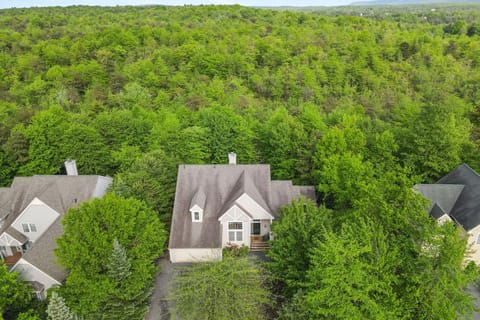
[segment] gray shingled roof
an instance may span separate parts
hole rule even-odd
[[[62,229],[60,221],[69,208],[76,207],[84,201],[91,199],[98,190],[99,186],[105,182],[110,183],[112,178],[98,176],[49,176],[15,177],[10,188],[10,198],[6,202],[10,213],[8,217],[0,230],[0,234],[5,231],[16,238],[20,235],[24,235],[10,227],[11,224],[31,202],[36,197],[60,214],[60,216],[52,225],[28,250],[22,258],[51,276],[59,282],[63,281],[67,272],[62,270],[56,262],[56,258],[54,255],[54,250],[57,246],[54,240],[62,235]]]
[[[443,177],[436,183],[441,184],[465,185],[450,213],[459,224],[467,231],[471,230],[480,224],[480,176],[471,168],[466,164],[462,164],[450,173]]]
[[[433,218],[438,219],[447,213],[436,203],[435,203],[430,211],[430,214]]]
[[[6,233],[18,241],[22,244],[26,243],[28,240],[28,239],[25,235],[18,231],[14,228],[12,227],[10,227],[6,229],[5,233]]]
[[[454,206],[459,198],[461,193],[464,188],[464,184],[417,184],[414,188],[422,194],[426,198],[432,201],[431,207],[437,203],[442,209],[442,210],[448,214],[451,213]]]
[[[8,214],[10,211],[11,189],[12,188],[0,188],[0,220],[4,219]]]
[[[99,176],[62,176],[43,176],[21,177],[14,178],[11,187],[9,203],[9,208],[10,214],[0,230],[0,234],[4,232],[10,225],[31,202],[36,197],[56,211],[61,214],[65,213],[68,208],[77,206],[81,202],[91,198],[98,182]]]
[[[23,256],[22,258],[47,274],[56,280],[61,283],[66,277],[67,271],[62,268],[57,261],[57,257],[55,256],[54,251],[57,248],[56,239],[60,237],[63,233],[63,229],[61,223],[61,216],[59,216],[50,227],[34,244]]]
[[[314,187],[301,187],[293,186],[291,181],[271,181],[269,165],[180,165],[179,167],[169,243],[169,248],[221,248],[221,226],[218,219],[243,193],[247,194],[268,212],[275,217],[278,209],[301,195],[315,199]],[[192,223],[189,210],[193,204],[192,200],[201,191],[205,193],[203,223]]]

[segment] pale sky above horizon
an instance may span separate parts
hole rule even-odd
[[[97,0],[16,0],[0,0],[0,9],[14,8],[57,6],[87,5],[96,6],[139,5],[150,5],[154,4],[159,5],[171,5],[182,6],[186,4],[198,5],[203,4],[222,4],[229,5],[238,4],[246,6],[272,6],[270,7],[279,6],[339,6],[346,5],[356,0],[105,0],[101,1]]]

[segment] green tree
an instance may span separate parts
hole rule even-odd
[[[18,279],[18,273],[14,272],[9,272],[6,266],[3,262],[0,262],[0,319],[15,319],[19,313],[26,310],[30,306],[33,297],[30,289],[28,286]]]
[[[291,116],[285,108],[279,108],[273,113],[265,124],[261,127],[261,131],[259,135],[259,144],[263,162],[271,164],[272,177],[279,180],[292,179],[299,176],[298,171],[304,170],[309,171],[307,159],[312,156],[309,153],[313,148],[309,146],[309,142],[307,139],[306,133],[301,122]]]
[[[307,273],[308,285],[308,292],[305,297],[309,312],[316,318],[343,319],[398,319],[403,316],[400,302],[395,289],[396,278],[395,271],[400,256],[398,251],[388,243],[388,239],[381,227],[363,217],[354,220],[343,224],[339,233],[326,231],[323,241],[316,241],[310,251],[312,264]]]
[[[138,281],[132,276],[132,267],[126,251],[118,241],[114,238],[113,246],[113,250],[107,265],[107,273],[112,283],[108,299],[101,308],[97,315],[101,319],[143,319],[148,307],[148,300],[151,290],[151,284],[140,288],[131,285],[130,280]],[[138,290],[131,290],[134,287]]]
[[[116,238],[124,247],[131,264],[131,275],[123,290],[126,295],[134,295],[150,287],[156,270],[155,261],[162,252],[166,238],[165,226],[159,222],[157,215],[143,203],[133,198],[123,199],[112,194],[108,194],[102,198],[83,203],[78,209],[70,209],[63,219],[64,233],[57,241],[58,245],[56,252],[60,262],[69,272],[64,286],[60,287],[60,292],[74,312],[84,316],[88,319],[96,317],[101,309],[110,300],[110,295],[115,289],[116,284],[109,273],[108,265],[112,254],[112,243]]]
[[[74,320],[74,316],[70,309],[66,304],[64,299],[55,291],[53,291],[47,307],[47,314],[49,320]]]
[[[268,291],[264,286],[265,276],[258,265],[246,257],[225,257],[222,261],[201,263],[195,264],[182,270],[174,280],[172,292],[169,298],[173,303],[174,307],[173,313],[183,319],[216,320],[245,319],[266,319],[262,311],[262,306],[268,302]]]
[[[235,113],[233,109],[229,107],[219,106],[217,105],[212,107],[200,110],[199,115],[199,124],[208,130],[209,141],[208,142],[208,147],[210,154],[209,160],[213,163],[225,163],[227,159],[227,154],[232,151],[237,153],[239,161],[244,163],[248,163],[255,159],[253,139],[253,133],[244,119]]]
[[[270,243],[271,248],[268,253],[268,256],[271,260],[268,267],[274,277],[282,283],[285,287],[285,292],[289,296],[293,295],[296,291],[305,286],[306,280],[306,273],[311,266],[311,257],[309,253],[310,248],[315,239],[323,239],[323,232],[329,229],[329,220],[331,217],[331,212],[323,207],[318,207],[310,201],[302,200],[298,200],[287,206],[282,208],[279,213],[279,218],[273,222],[272,231],[274,235],[274,239]]]
[[[157,150],[142,155],[138,158],[128,167],[126,167],[116,175],[112,187],[113,192],[124,197],[133,197],[143,201],[149,206],[156,211],[161,219],[165,220],[169,218],[173,209],[173,202],[175,190],[176,172],[176,164],[161,150]]]

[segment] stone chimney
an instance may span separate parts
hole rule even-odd
[[[228,155],[229,163],[230,165],[234,165],[238,164],[236,162],[236,153],[232,152],[231,151]]]
[[[78,176],[78,173],[76,165],[76,161],[72,159],[67,159],[64,164],[66,169],[66,172],[68,176]]]

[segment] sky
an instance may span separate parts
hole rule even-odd
[[[180,5],[191,4],[195,5],[204,4],[224,4],[229,5],[234,4],[238,4],[246,6],[337,6],[346,5],[356,0],[105,0],[101,1],[97,0],[0,0],[0,9],[16,7],[34,7],[57,6],[86,5],[116,6],[119,5],[144,5],[148,4],[169,5]]]

